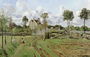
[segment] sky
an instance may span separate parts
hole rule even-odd
[[[83,24],[83,20],[81,20],[78,16],[80,12],[81,9],[84,8],[90,9],[90,0],[0,0],[0,8],[4,8],[4,11],[8,14],[6,15],[12,16],[12,18],[17,24],[21,24],[21,21],[20,21],[22,17],[26,15],[29,19],[33,19],[30,17],[41,17],[39,16],[40,14],[40,13],[44,12],[48,12],[50,17],[48,18],[48,22],[53,25],[58,24],[62,25],[63,26],[67,26],[67,22],[65,21],[63,21],[63,16],[62,18],[63,11],[66,9],[71,10],[75,13],[74,14],[75,17],[71,23],[73,25],[78,26],[82,26]],[[86,25],[90,27],[90,20],[87,20],[86,23]]]

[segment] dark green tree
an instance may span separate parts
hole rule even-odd
[[[88,18],[88,10],[85,8],[83,8],[80,13],[79,17],[84,20],[83,24],[84,22],[84,34],[85,32],[85,22]]]
[[[4,37],[4,36],[3,36],[6,31],[7,25],[8,20],[7,22],[7,15],[6,17],[3,13],[1,16],[0,14],[0,30],[2,33],[2,49],[3,47],[4,38],[3,40]],[[5,44],[6,44],[6,34],[5,36]]]
[[[68,10],[64,10],[63,16],[65,21],[66,19],[67,21],[68,29],[69,35],[70,33],[70,21],[72,21],[74,17],[73,11]]]
[[[26,23],[27,25],[28,19],[25,15],[22,20],[24,28],[28,27],[27,26]]]

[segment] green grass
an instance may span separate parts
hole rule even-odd
[[[66,56],[67,57],[71,56],[70,57],[86,54],[90,54],[90,45],[89,47],[90,43],[90,40],[84,39],[68,39],[70,38],[62,39],[47,39],[44,41],[40,39],[43,39],[35,36],[27,36],[23,37],[25,42],[25,44],[22,44],[21,41],[22,36],[15,36],[16,42],[15,43],[11,43],[11,37],[9,36],[7,36],[7,42],[6,46],[4,42],[4,48],[6,51],[8,55],[8,57],[60,57],[64,56],[65,57]],[[2,54],[1,50],[2,52],[1,44],[2,42],[1,41],[2,39],[0,35],[0,56],[0,57],[4,57],[1,55]]]
[[[44,49],[51,57],[58,57],[51,49],[47,47],[48,43],[45,41],[39,41],[39,44],[43,50]]]

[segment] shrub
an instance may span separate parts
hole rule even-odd
[[[46,32],[45,35],[45,39],[49,39],[50,37],[50,36],[49,32]]]
[[[0,55],[2,55],[3,50],[1,48],[0,51]]]

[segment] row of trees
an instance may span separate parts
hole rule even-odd
[[[68,21],[67,22],[68,28],[70,25],[70,20],[71,22],[74,18],[74,16],[73,11],[68,10],[64,10],[63,15],[63,19]],[[88,10],[85,8],[83,8],[78,16],[85,21],[83,22],[84,24],[85,27],[85,22],[88,18],[89,19],[90,10]],[[8,27],[7,23],[9,20],[9,26],[11,30],[13,27],[13,25],[11,25],[16,23],[13,23],[11,18],[8,18],[3,15],[1,17],[3,20],[0,19],[0,20],[5,22],[3,22],[3,26]],[[39,16],[42,18],[43,18],[43,23],[46,28],[48,24],[47,22],[47,18],[49,18],[49,17],[48,13],[43,13]],[[28,19],[25,15],[22,20],[23,24],[23,26],[24,28],[28,26],[27,25]],[[0,30],[2,28],[0,25]],[[3,19],[3,17],[4,17],[4,18]]]
[[[26,29],[27,32],[31,30],[30,28],[29,30],[29,26],[28,28],[27,23],[29,19],[25,16],[22,18],[23,26],[17,26],[12,20],[12,18],[8,18],[10,17],[4,15],[5,14],[0,15],[0,30],[2,33],[2,37],[3,39],[3,32],[12,32],[10,33],[13,34],[14,32],[18,31],[16,32],[25,32]],[[66,20],[67,20],[68,30],[69,34],[70,32],[70,23],[74,18],[74,16],[73,11],[68,10],[64,10],[63,15],[63,19]],[[85,32],[85,22],[88,18],[89,19],[90,10],[88,10],[85,8],[83,8],[80,13],[79,16],[80,18],[84,20],[83,24],[84,22],[84,28],[83,26],[84,30],[84,34]],[[45,29],[45,34],[47,31],[48,22],[47,24],[47,18],[49,18],[49,17],[48,13],[43,13],[39,16],[42,18],[43,18],[43,26]],[[12,35],[11,35],[11,39],[12,37]],[[19,31],[19,30],[20,30],[21,31]],[[6,38],[6,37],[5,36],[5,38]],[[4,40],[2,40],[2,41],[3,41]],[[6,40],[5,39],[5,41],[6,41]]]
[[[64,27],[60,25],[51,26],[53,25],[48,25],[48,28],[51,29],[57,29],[55,30],[59,29],[57,30],[64,30],[69,28],[67,27]],[[74,31],[84,31],[84,26],[78,27],[80,26],[74,26],[72,25],[68,27],[71,28],[70,29]],[[85,31],[90,31],[90,28],[86,26],[85,27]]]
[[[85,33],[85,22],[87,19],[89,19],[89,15],[90,15],[90,10],[87,10],[86,8],[84,8],[81,11],[79,15],[80,18],[84,20],[83,24],[84,23],[84,27],[83,27],[84,28],[84,33]],[[64,17],[64,20],[67,20],[68,27],[70,26],[70,21],[72,21],[74,17],[73,11],[67,10],[64,11],[63,16]],[[69,32],[70,30],[68,30]],[[70,28],[69,28],[70,29]]]

